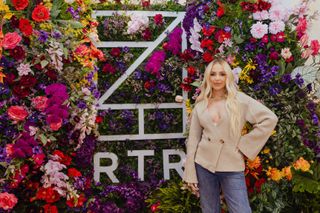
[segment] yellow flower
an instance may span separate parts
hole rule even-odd
[[[190,115],[192,112],[191,104],[190,103],[190,99],[187,99],[185,102],[186,108],[186,112]]]
[[[266,147],[265,147],[262,152],[264,154],[269,154],[270,152],[270,148]]]
[[[49,31],[52,30],[53,26],[51,24],[47,23],[42,23],[39,25],[41,29]]]
[[[284,167],[282,170],[283,175],[289,180],[291,180],[292,179],[291,166],[287,166],[289,167]]]
[[[271,134],[272,136],[276,135],[277,131],[276,133],[276,130],[273,130]]]
[[[251,60],[253,59],[249,59],[247,64],[243,69],[240,74],[239,78],[241,79],[239,80],[244,80],[248,83],[251,84],[253,83],[253,79],[248,75],[250,74],[248,74],[250,70],[255,70],[256,68],[256,64]]]
[[[281,171],[276,168],[274,168],[268,167],[268,172],[267,170],[266,175],[272,179],[273,180],[277,182],[282,179],[283,175],[283,173]]]
[[[258,156],[252,161],[248,160],[247,163],[248,167],[252,170],[252,169],[256,169],[261,165],[261,161],[259,156]]]
[[[310,163],[302,157],[300,157],[293,165],[296,170],[299,170],[300,169],[305,172],[309,170],[310,168]]]
[[[11,19],[11,18],[13,14],[13,13],[10,12],[9,6],[3,3],[3,1],[1,1],[0,4],[0,17],[4,16],[2,17],[5,19]]]

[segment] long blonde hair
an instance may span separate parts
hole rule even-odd
[[[204,74],[204,78],[200,88],[201,92],[196,101],[197,104],[201,104],[203,106],[203,110],[207,108],[209,103],[209,99],[213,96],[212,87],[210,81],[210,76],[212,68],[217,63],[221,65],[226,73],[227,76],[226,81],[226,87],[227,93],[226,106],[227,112],[230,116],[231,132],[233,136],[240,136],[241,132],[240,121],[240,115],[239,104],[236,97],[238,91],[238,87],[234,80],[234,77],[230,66],[225,60],[221,59],[215,59],[207,65]]]

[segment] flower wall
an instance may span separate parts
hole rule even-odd
[[[279,122],[265,148],[254,161],[246,161],[246,179],[251,205],[254,212],[291,212],[295,211],[314,212],[320,209],[319,122],[319,60],[319,41],[309,39],[307,32],[308,24],[314,17],[306,15],[309,1],[304,1],[292,11],[287,11],[277,5],[276,1],[250,1],[232,0],[210,1],[194,1],[185,8],[173,1],[151,6],[147,0],[141,5],[124,4],[119,1],[110,2],[86,1],[12,1],[0,5],[1,20],[0,103],[0,174],[0,211],[25,212],[163,212],[200,212],[199,199],[188,190],[175,171],[170,172],[171,180],[163,181],[162,149],[184,149],[185,139],[97,142],[98,135],[133,134],[138,132],[138,110],[97,110],[96,103],[99,98],[125,71],[142,52],[143,48],[96,48],[93,42],[104,41],[153,41],[174,20],[158,14],[153,17],[117,15],[110,17],[97,17],[97,21],[91,18],[92,9],[107,10],[127,10],[186,11],[183,23],[170,32],[165,40],[133,73],[107,101],[107,103],[162,103],[175,101],[176,95],[181,95],[183,90],[189,91],[189,100],[183,100],[189,115],[195,99],[199,93],[198,89],[205,65],[215,57],[225,57],[231,65],[240,89],[264,103],[278,115]],[[182,131],[182,109],[150,109],[145,112],[145,133],[170,133]],[[93,177],[92,155],[97,152],[115,152],[119,159],[118,169],[114,172],[121,183],[114,185],[106,175],[101,174],[100,182],[94,184]],[[137,171],[137,158],[127,156],[127,150],[155,150],[155,156],[145,156],[145,181],[139,181]],[[181,37],[184,29],[188,40],[188,49],[181,53]],[[188,76],[182,80],[182,67],[187,70]],[[253,127],[248,123],[243,130],[243,135]],[[179,162],[178,157],[172,155],[169,162]],[[101,165],[110,165],[109,160],[101,160]],[[226,206],[222,198],[224,211]]]

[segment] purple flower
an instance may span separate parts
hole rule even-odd
[[[13,157],[17,158],[21,158],[30,157],[33,155],[33,148],[34,146],[38,146],[38,144],[34,139],[33,137],[29,135],[29,132],[23,132],[22,135],[13,146]]]
[[[49,34],[45,31],[40,30],[39,33],[38,37],[38,41],[39,41],[43,43],[45,43],[49,37]]]
[[[78,101],[77,107],[81,109],[83,109],[87,108],[87,104],[83,101],[82,100]]]
[[[272,95],[276,95],[280,93],[282,89],[280,85],[279,84],[276,84],[272,85],[269,89],[269,93]]]
[[[15,65],[13,61],[9,59],[4,56],[3,55],[0,62],[0,66],[10,68],[14,67],[14,65]]]
[[[304,83],[304,80],[302,78],[300,73],[297,73],[295,77],[295,83],[300,87],[302,87]]]
[[[69,12],[73,18],[74,19],[78,20],[80,18],[79,13],[81,10],[80,6],[79,8],[78,6],[77,10],[74,10],[74,8],[70,6],[67,10],[67,12]]]
[[[231,32],[232,28],[229,26],[225,26],[224,29],[225,32]]]
[[[314,125],[318,125],[319,123],[319,119],[316,113],[313,113],[312,116],[312,121]]]
[[[291,77],[291,75],[289,74],[284,74],[282,77],[281,82],[282,80],[282,82],[287,84],[288,83],[292,80]]]
[[[166,48],[170,51],[175,55],[177,55],[182,52],[181,51],[182,32],[183,32],[181,28],[180,27],[176,27],[170,34],[169,36],[169,40]]]
[[[62,33],[60,31],[56,30],[55,30],[51,33],[52,35],[52,37],[56,39],[60,39],[62,37]]]
[[[196,8],[198,8],[194,5],[189,5],[191,6],[188,6],[185,16],[183,20],[183,27],[186,32],[187,36],[187,39],[189,39],[190,35],[191,35],[190,30],[193,26],[193,22],[195,17],[197,17],[197,12]]]
[[[160,71],[161,66],[165,59],[166,55],[164,51],[160,50],[156,51],[155,51],[148,61],[145,67],[145,70],[150,73],[154,75],[159,76],[160,74],[159,69]]]

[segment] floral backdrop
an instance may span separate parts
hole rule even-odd
[[[319,158],[320,154],[319,101],[319,40],[309,40],[307,28],[316,15],[307,15],[309,1],[303,1],[292,10],[286,10],[273,0],[263,1],[222,0],[218,1],[193,0],[186,8],[173,1],[152,5],[146,0],[139,5],[126,4],[120,1],[76,0],[35,1],[13,0],[0,4],[1,27],[0,32],[0,125],[1,129],[0,138],[0,212],[200,212],[199,201],[186,187],[177,173],[172,170],[171,180],[163,181],[162,170],[162,149],[184,149],[184,139],[133,141],[97,142],[98,134],[133,134],[138,132],[138,110],[97,110],[97,100],[124,72],[144,50],[137,48],[97,48],[93,45],[99,41],[153,41],[174,20],[158,14],[153,17],[117,15],[109,17],[97,17],[96,21],[91,18],[92,10],[130,10],[187,11],[182,25],[167,33],[167,38],[134,72],[106,102],[110,103],[158,103],[178,101],[186,104],[188,115],[198,94],[204,68],[215,57],[225,57],[232,66],[240,89],[262,102],[274,111],[279,118],[279,122],[265,148],[254,161],[246,161],[246,179],[251,205],[254,212],[315,212],[320,210],[320,173]],[[180,109],[152,109],[145,112],[145,133],[169,133],[182,131],[182,113]],[[120,180],[120,184],[113,184],[103,173],[99,183],[93,182],[93,153],[98,152],[115,152],[120,160],[115,174]],[[137,159],[127,157],[126,150],[155,149],[155,156],[145,158],[145,181],[139,181],[137,173]],[[181,37],[184,29],[187,35],[188,49],[181,51]],[[185,100],[180,96],[183,90],[189,92],[189,99]],[[187,70],[188,76],[181,80],[182,68]],[[251,130],[249,122],[243,130],[243,134]],[[171,162],[180,161],[172,156]],[[222,196],[223,212],[226,207]],[[107,160],[100,164],[108,164]]]

